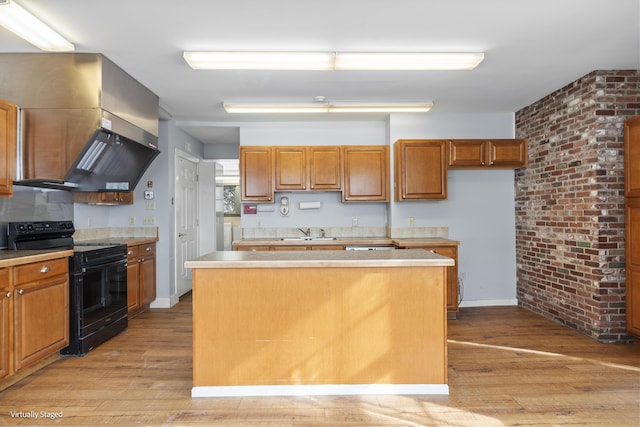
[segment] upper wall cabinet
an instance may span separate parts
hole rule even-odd
[[[240,159],[241,197],[242,202],[273,203],[274,199],[274,187],[273,182],[274,170],[273,147],[267,146],[241,146],[239,154]]]
[[[308,147],[298,146],[288,147],[278,145],[275,149],[275,191],[295,191],[302,190],[325,191],[339,191],[341,187],[341,158],[339,146],[314,146]]]
[[[640,116],[625,121],[625,144],[624,148],[625,158],[625,163],[624,167],[625,173],[625,197],[640,197]]]
[[[365,201],[386,202],[390,201],[389,192],[389,146],[342,146],[342,152],[344,169],[342,199],[344,201]]]
[[[0,101],[0,196],[12,196],[12,185],[15,178],[14,166],[15,164],[15,155],[17,124],[17,107],[10,103],[4,101]]]
[[[339,146],[313,146],[309,148],[309,168],[309,186],[311,190],[320,191],[338,191],[342,189],[341,168],[341,151]]]
[[[422,200],[441,200],[447,198],[447,140],[398,140],[394,145],[395,183],[395,193],[394,200],[399,201]]]
[[[277,146],[275,149],[275,189],[280,191],[297,190],[307,190],[307,148],[301,146],[289,147]]]
[[[526,167],[528,163],[527,139],[505,139],[479,140],[453,140],[449,141],[449,168],[454,169],[461,168],[482,168],[486,167],[501,168],[509,168],[513,169],[517,168]]]

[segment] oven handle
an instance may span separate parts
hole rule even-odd
[[[118,266],[122,265],[125,269],[127,266],[127,259],[125,258],[119,260],[100,264],[92,266],[82,268],[82,273],[86,273],[97,270],[102,270],[109,267],[114,266],[120,267]]]

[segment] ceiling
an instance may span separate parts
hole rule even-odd
[[[373,102],[426,100],[435,102],[429,115],[514,112],[594,70],[621,69],[640,69],[640,0],[543,0],[531,1],[509,0],[227,0],[182,0],[178,1],[130,0],[89,1],[85,0],[14,0],[75,43],[76,51],[102,53],[158,95],[160,99],[162,117],[174,119],[180,127],[204,143],[238,143],[238,126],[242,121],[289,120],[293,118],[230,115],[222,109],[223,101],[284,101],[311,102],[315,96],[325,96],[328,100]],[[291,71],[196,71],[188,67],[182,57],[183,50],[423,51],[485,51],[485,59],[474,71],[349,72]],[[0,27],[0,52],[38,52],[35,48]],[[358,119],[380,119],[380,116],[359,116]]]

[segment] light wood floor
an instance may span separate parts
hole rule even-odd
[[[529,312],[515,307],[462,308],[458,320],[449,321],[449,396],[282,397],[274,398],[191,398],[191,302],[188,296],[172,309],[146,312],[131,320],[128,330],[83,357],[62,359],[0,393],[0,425],[115,425],[300,426],[635,426],[640,425],[640,344],[614,345],[600,344]],[[62,418],[54,420],[12,417],[11,412],[62,412]]]

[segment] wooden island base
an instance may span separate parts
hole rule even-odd
[[[390,394],[448,394],[446,344],[446,268],[442,266],[425,267],[307,268],[193,268],[193,397],[219,396]]]

